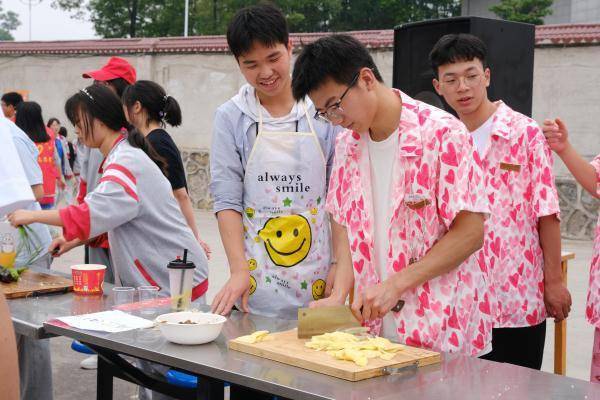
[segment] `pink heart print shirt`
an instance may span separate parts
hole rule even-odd
[[[590,269],[590,276],[589,287],[586,310],[586,317],[588,321],[598,329],[600,329],[600,215],[599,217],[595,232],[594,248],[592,258],[592,263]],[[599,197],[600,195],[600,153],[591,163],[596,172],[597,182],[596,190]]]
[[[447,233],[460,210],[487,214],[489,210],[485,194],[484,177],[480,160],[474,149],[470,135],[462,123],[446,112],[414,99],[399,91],[395,91],[403,102],[399,131],[399,146],[392,176],[390,206],[389,247],[386,267],[389,276],[409,266],[411,260],[419,260],[441,238]],[[403,294],[404,308],[394,316],[399,341],[410,345],[449,352],[458,352],[469,355],[478,355],[490,345],[495,302],[488,290],[488,276],[472,256],[457,268]],[[369,157],[366,136],[347,130],[338,135],[334,163],[330,180],[326,207],[336,222],[346,227],[351,248],[356,293],[360,293],[367,287],[381,283],[374,262],[374,234]],[[381,320],[367,322],[375,334],[381,329]]]
[[[484,247],[475,255],[481,267],[489,269],[492,279],[492,287],[498,302],[497,310],[498,316],[496,327],[525,327],[540,324],[547,316],[544,301],[544,259],[538,233],[538,219],[545,216],[560,215],[559,202],[553,174],[553,160],[551,151],[541,130],[536,122],[499,101],[492,122],[492,129],[489,143],[480,155],[485,174],[486,190],[485,196],[490,208],[490,216],[485,222]]]

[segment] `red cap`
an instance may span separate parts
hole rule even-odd
[[[122,78],[130,84],[134,84],[136,81],[136,72],[134,67],[126,60],[118,57],[111,57],[107,63],[101,69],[87,72],[86,72],[81,75],[85,78],[92,78],[98,81],[107,81],[119,78]]]

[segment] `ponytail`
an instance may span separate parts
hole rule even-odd
[[[148,118],[147,123],[154,121],[160,123],[163,127],[165,123],[175,127],[181,125],[182,121],[182,115],[180,107],[176,99],[169,95],[167,95],[165,91],[161,86],[154,82],[146,80],[140,80],[125,89],[122,98],[123,103],[129,111],[137,101],[146,111]]]
[[[174,127],[181,125],[182,121],[182,116],[180,107],[176,99],[171,96],[167,95],[165,102],[165,106],[163,112],[163,118],[165,122]]]

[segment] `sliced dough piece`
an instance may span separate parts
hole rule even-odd
[[[236,339],[237,340],[246,343],[252,344],[264,341],[268,338],[269,331],[264,330],[262,331],[257,331],[249,335],[241,336]]]

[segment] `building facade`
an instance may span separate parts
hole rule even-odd
[[[548,16],[544,19],[545,24],[561,24],[584,23],[600,23],[600,0],[554,0],[552,7],[552,14]],[[489,10],[493,5],[500,3],[500,0],[462,0],[462,6],[461,15],[466,16],[477,16],[491,18],[498,18],[494,13]]]
[[[100,68],[112,54],[124,57],[134,65],[139,79],[149,79],[158,82],[180,103],[183,114],[182,127],[168,129],[182,151],[190,190],[196,208],[209,209],[212,203],[208,193],[210,149],[213,115],[217,107],[236,93],[244,81],[234,58],[228,51],[225,37],[214,37],[117,39],[105,40],[50,42],[0,42],[0,93],[15,90],[28,90],[29,99],[39,102],[43,109],[45,119],[56,117],[65,123],[66,119],[63,109],[65,99],[77,90],[92,82],[81,77],[82,71]],[[569,124],[574,145],[588,160],[600,152],[599,112],[600,91],[591,89],[600,81],[600,25],[545,26],[537,27],[534,74],[533,101],[533,117],[537,120],[559,116]],[[555,166],[560,191],[563,233],[566,238],[591,239],[597,218],[598,202],[588,195],[575,183],[558,159]],[[391,86],[393,65],[393,30],[355,32],[351,33],[368,46],[387,84]],[[292,38],[296,51],[304,44],[321,37],[321,33],[309,34],[293,34]]]

